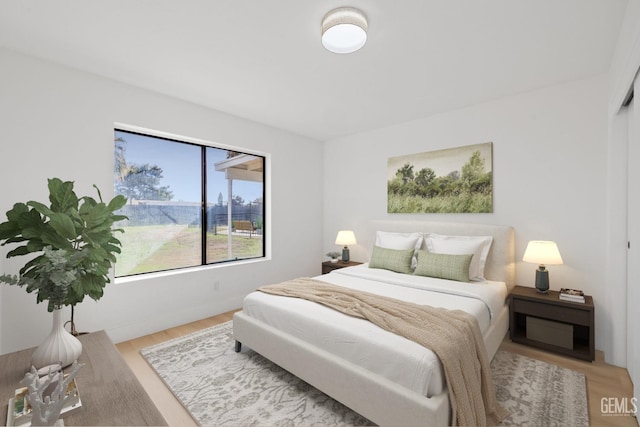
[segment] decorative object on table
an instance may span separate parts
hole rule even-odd
[[[99,189],[94,185],[99,197],[99,202],[88,196],[78,197],[73,190],[73,182],[53,178],[48,180],[50,206],[34,201],[14,204],[13,208],[6,213],[7,221],[0,224],[0,245],[16,243],[21,245],[8,252],[7,258],[24,255],[40,254],[27,262],[20,270],[18,275],[0,275],[0,282],[26,287],[27,292],[37,292],[37,303],[48,301],[47,310],[54,313],[54,323],[50,336],[34,354],[33,364],[37,368],[54,363],[61,362],[64,367],[76,360],[81,352],[81,345],[79,341],[71,346],[67,343],[77,339],[58,326],[59,320],[55,313],[65,306],[74,306],[88,296],[95,300],[102,298],[104,288],[110,281],[109,272],[116,259],[114,253],[120,253],[121,242],[114,235],[122,229],[112,229],[113,223],[128,217],[113,213],[126,204],[126,197],[117,195],[108,203],[104,203]],[[71,329],[76,330],[72,321]]]
[[[585,303],[585,299],[584,292],[581,290],[566,288],[561,288],[559,295],[559,299],[565,301],[581,303]]]
[[[53,310],[53,322],[51,332],[47,337],[36,349],[32,356],[32,364],[37,367],[42,367],[58,361],[64,366],[67,366],[79,357],[82,351],[82,344],[78,339],[64,328],[63,310],[59,308]]]
[[[347,263],[350,259],[348,245],[353,245],[357,243],[355,235],[353,231],[349,230],[342,230],[338,232],[335,242],[336,245],[343,245],[342,254],[342,261]]]
[[[338,261],[338,259],[341,255],[341,253],[336,251],[331,251],[327,253],[326,252],[326,256],[330,257],[332,262],[334,263]]]
[[[559,265],[564,264],[557,246],[555,242],[551,241],[530,241],[528,244],[523,257],[523,261],[540,265],[536,271],[535,288],[541,293],[546,293],[549,288],[549,277],[548,270],[546,270],[545,265]]]
[[[387,213],[488,213],[493,212],[492,142],[388,158],[387,166]]]
[[[25,386],[16,390],[14,398],[10,399],[8,408],[7,425],[25,425],[40,426],[65,425],[60,418],[78,410],[82,407],[75,377],[83,365],[74,361],[68,373],[64,373],[59,364],[37,370],[32,366],[31,371],[26,373],[20,384]]]

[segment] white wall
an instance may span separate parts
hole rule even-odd
[[[551,288],[569,287],[583,289],[594,296],[596,308],[596,347],[608,353],[612,346],[607,332],[612,309],[602,303],[609,288],[604,275],[606,230],[605,221],[607,153],[607,78],[603,75],[588,79],[526,93],[402,124],[327,142],[324,155],[325,191],[324,250],[333,249],[336,231],[345,228],[354,228],[359,244],[350,249],[353,260],[367,261],[374,237],[358,234],[367,220],[394,219],[461,221],[512,225],[516,232],[516,280],[519,285],[533,286],[536,266],[521,261],[527,242],[536,239],[557,241],[565,265],[549,267]],[[494,212],[490,214],[386,214],[386,171],[388,157],[480,143],[493,142]]]
[[[177,274],[156,275],[146,279],[108,284],[103,298],[98,303],[88,299],[76,308],[76,320],[80,331],[106,330],[115,343],[240,307],[242,296],[261,284],[283,280],[295,276],[319,274],[322,257],[322,165],[316,160],[322,156],[322,143],[212,110],[5,50],[0,50],[0,181],[2,185],[0,204],[1,219],[14,202],[47,199],[47,178],[55,177],[75,181],[77,194],[95,194],[91,184],[97,184],[105,198],[113,197],[113,133],[114,121],[268,153],[271,157],[270,239],[272,259],[267,261],[187,270]],[[35,305],[35,296],[19,288],[0,285],[0,354],[40,344],[49,331],[52,321],[44,304]],[[6,260],[7,247],[0,247],[0,271],[15,274],[25,261],[17,259]],[[214,279],[221,284],[219,292],[213,289]]]

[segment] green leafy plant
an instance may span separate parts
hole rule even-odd
[[[341,256],[341,253],[336,251],[332,251],[327,253],[326,252],[326,257],[327,256],[333,259],[336,259]]]
[[[0,282],[26,287],[27,292],[37,292],[37,303],[48,301],[48,312],[69,305],[73,307],[87,296],[95,300],[102,298],[104,286],[110,282],[109,271],[116,261],[115,253],[120,253],[121,242],[115,237],[115,232],[123,232],[123,229],[112,229],[114,222],[128,218],[122,215],[115,215],[116,211],[126,204],[127,199],[121,195],[116,196],[108,203],[104,203],[99,189],[94,184],[99,200],[87,196],[79,198],[73,190],[73,182],[54,178],[48,180],[50,206],[34,201],[14,204],[13,208],[6,213],[7,221],[0,224],[0,240],[2,246],[15,243],[21,244],[6,254],[7,258],[35,254],[39,254],[28,261],[20,270],[18,275],[0,275]]]

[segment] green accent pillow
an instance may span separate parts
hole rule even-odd
[[[384,247],[374,246],[369,266],[371,268],[377,268],[389,270],[396,272],[411,274],[411,265],[414,252],[414,249],[409,249],[403,250],[383,248]]]
[[[442,254],[433,253],[420,249],[417,253],[418,262],[414,274],[417,275],[446,279],[464,282],[470,282],[469,269],[473,254],[460,255]]]

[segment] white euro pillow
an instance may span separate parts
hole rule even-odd
[[[376,241],[375,245],[381,247],[389,249],[402,250],[412,249],[417,250],[422,246],[423,235],[420,233],[401,233],[378,231],[376,233]]]
[[[462,255],[470,254],[473,255],[469,269],[469,279],[475,281],[484,281],[484,270],[487,257],[493,240],[493,236],[451,236],[428,233],[424,237],[425,244],[428,251],[439,254]]]

